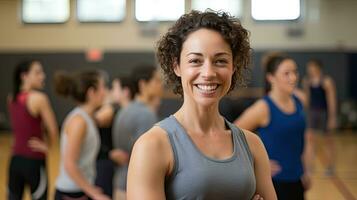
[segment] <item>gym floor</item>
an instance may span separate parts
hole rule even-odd
[[[336,175],[332,177],[325,177],[323,164],[321,162],[321,151],[317,150],[317,155],[315,161],[315,169],[312,178],[312,187],[306,194],[307,200],[357,200],[357,133],[349,131],[335,133],[334,140],[336,143],[337,156],[336,165]],[[6,199],[8,167],[12,137],[10,133],[0,133],[0,199]],[[49,172],[49,184],[50,189],[49,193],[49,197],[53,196],[55,180],[58,173],[59,159],[59,147],[57,145],[51,150],[48,164]],[[25,200],[30,200],[28,193],[26,193]],[[322,145],[321,142],[318,147]]]

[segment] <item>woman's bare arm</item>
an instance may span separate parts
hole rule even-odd
[[[172,167],[173,154],[167,135],[164,130],[155,126],[139,138],[134,146],[129,165],[127,195],[128,200],[162,200],[166,199],[165,194],[165,188],[164,183],[165,177],[169,174]]]
[[[82,143],[86,135],[86,131],[87,127],[85,120],[80,116],[73,116],[67,124],[65,128],[65,133],[67,137],[67,142],[65,152],[63,157],[64,167],[68,174],[73,180],[87,195],[93,199],[102,199],[109,200],[109,198],[103,194],[99,189],[89,183],[85,178],[77,165],[81,149]]]
[[[239,127],[245,129],[252,131],[261,126],[268,124],[269,118],[269,111],[268,107],[264,101],[265,100],[258,100],[258,101],[248,108],[242,113],[238,119],[236,119],[234,123]]]
[[[58,126],[54,113],[47,95],[41,92],[33,91],[29,97],[27,104],[29,109],[30,113],[35,116],[40,116],[43,121],[45,127],[50,140],[49,141],[49,147],[56,145],[58,142]]]
[[[244,130],[244,131],[249,147],[254,158],[254,168],[256,180],[256,194],[258,194],[265,200],[276,200],[277,198],[275,191],[273,186],[269,160],[266,150],[262,142],[258,136],[251,132],[246,130]]]
[[[98,126],[101,127],[108,127],[112,125],[111,123],[113,122],[114,114],[114,109],[112,105],[111,104],[108,104],[104,105],[96,112],[94,117]]]
[[[326,96],[328,113],[328,129],[331,130],[335,129],[336,127],[336,107],[337,101],[336,94],[336,90],[334,81],[329,77],[326,77],[324,81],[324,87],[326,91]]]

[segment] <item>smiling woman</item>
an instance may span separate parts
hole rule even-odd
[[[242,27],[239,21],[224,13],[193,11],[182,16],[159,41],[157,53],[158,59],[168,83],[172,84],[174,92],[181,95],[184,101],[182,107],[173,115],[163,120],[139,138],[134,146],[128,172],[128,199],[263,199],[276,199],[276,197],[271,179],[267,154],[260,139],[250,132],[240,129],[220,115],[218,107],[220,100],[230,91],[234,88],[237,82],[242,82],[243,74],[249,63],[250,57],[250,47],[248,39],[248,31]]]
[[[231,85],[232,76],[234,72],[233,65],[233,57],[229,45],[224,40],[218,32],[203,28],[190,34],[183,46],[180,57],[181,57],[180,64],[175,64],[174,69],[175,75],[181,78],[181,82],[183,89],[183,96],[187,98],[187,99],[192,98],[197,102],[202,102],[198,105],[217,103],[217,99],[222,98],[228,91]]]

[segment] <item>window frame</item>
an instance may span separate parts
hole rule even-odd
[[[99,20],[95,20],[81,21],[79,17],[79,0],[76,0],[76,5],[75,3],[76,7],[75,9],[76,11],[76,20],[81,23],[85,24],[98,23],[96,24],[118,23],[122,23],[127,17],[128,12],[127,11],[128,7],[127,0],[123,0],[124,4],[125,4],[124,7],[124,13],[123,18],[117,21],[115,20],[105,21]]]
[[[21,0],[21,4],[20,8],[21,14],[20,13],[21,21],[23,24],[34,25],[49,25],[64,24],[68,22],[70,20],[71,16],[71,2],[70,0],[66,0],[64,1],[68,1],[68,15],[65,20],[58,22],[45,21],[41,22],[29,22],[24,19],[24,2],[27,0]]]
[[[151,20],[143,21],[138,19],[136,15],[137,1],[138,0],[134,0],[134,17],[135,21],[141,23],[145,23],[156,22],[160,24],[161,23],[171,23],[176,21],[180,18],[179,17],[186,13],[186,6],[187,0],[181,0],[183,3],[183,8],[184,6],[183,12],[177,19],[171,20]]]
[[[293,19],[258,19],[254,18],[253,13],[253,9],[252,2],[251,0],[250,7],[250,16],[255,22],[262,23],[272,23],[289,22],[300,21],[302,17],[303,9],[303,2],[302,0],[298,0],[300,6],[299,12],[299,16],[297,18]]]
[[[239,19],[240,20],[242,20],[244,17],[244,12],[245,14],[244,10],[245,2],[244,0],[237,0],[240,1],[241,7],[239,15],[231,14],[233,13],[229,12],[230,15],[235,17]],[[191,0],[190,3],[191,3],[190,6],[190,10],[194,10],[193,6],[193,2],[196,0]],[[221,11],[228,12],[228,11],[221,9],[217,10],[213,10],[216,11]],[[206,9],[208,9],[207,7]]]

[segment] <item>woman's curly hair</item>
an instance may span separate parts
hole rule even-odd
[[[210,10],[204,11],[206,12],[192,11],[187,14],[182,15],[168,31],[158,42],[156,55],[159,63],[164,72],[165,80],[169,85],[173,84],[173,92],[182,96],[183,92],[180,77],[176,76],[174,69],[174,63],[180,64],[180,55],[183,44],[189,35],[189,34],[202,28],[205,28],[216,31],[221,34],[224,39],[230,46],[233,57],[233,66],[235,70],[229,91],[233,90],[238,83],[240,85],[244,83],[244,76],[248,69],[251,58],[251,51],[249,39],[249,32],[244,28],[242,26],[239,20],[224,12],[217,12]]]

